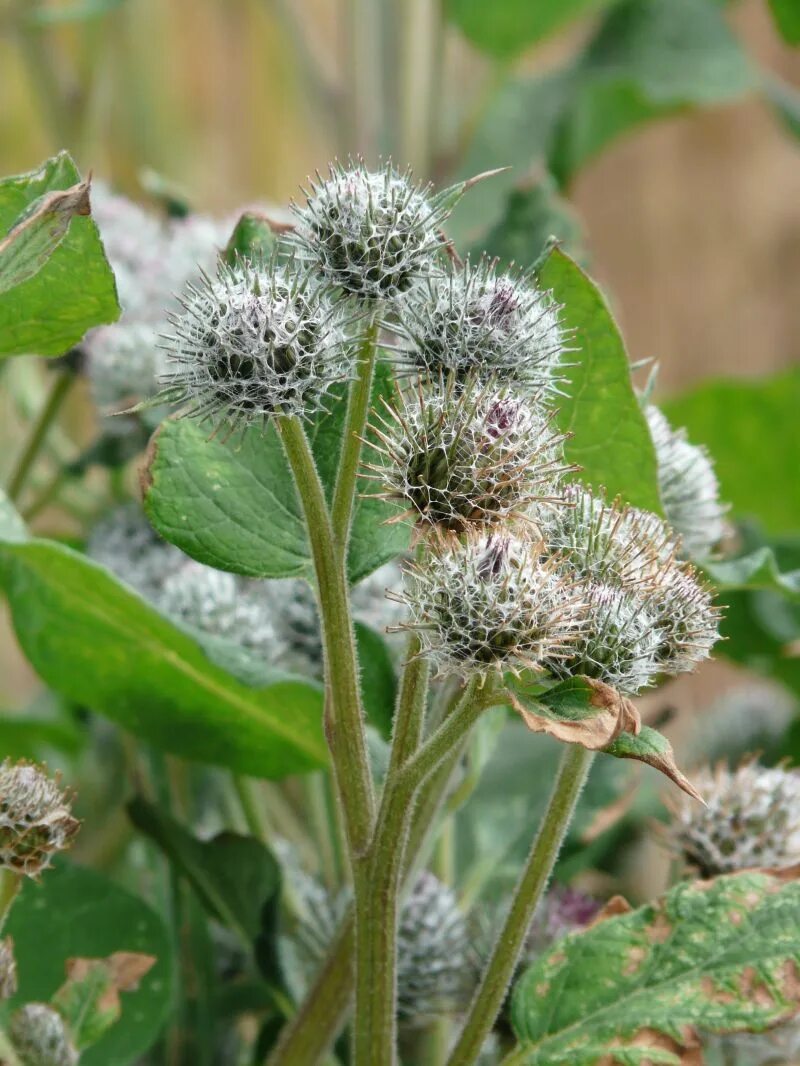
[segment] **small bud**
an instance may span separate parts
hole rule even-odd
[[[377,172],[369,172],[361,162],[345,167],[333,163],[325,179],[318,174],[306,196],[306,206],[294,208],[298,226],[292,240],[300,257],[331,284],[361,299],[388,299],[405,293],[420,274],[428,270],[433,254],[444,243],[438,231],[448,213],[428,200],[427,189],[413,184],[409,174],[400,174],[390,164]]]
[[[385,462],[367,467],[385,489],[379,496],[402,503],[419,523],[460,534],[472,525],[486,525],[502,521],[525,510],[535,500],[552,499],[559,477],[570,468],[561,460],[562,437],[522,399],[473,385],[457,392],[451,380],[445,388],[427,392],[421,386],[407,394],[398,393],[394,406],[386,405],[386,414],[373,429],[381,444],[375,447]]]
[[[13,949],[13,941],[11,937],[6,937],[0,943],[0,1000],[5,1000],[14,996],[17,990],[17,973],[16,962]]]
[[[415,286],[398,310],[399,329],[409,345],[400,358],[405,365],[434,377],[454,376],[460,380],[476,374],[485,380],[495,378],[528,394],[556,388],[560,377],[559,366],[565,350],[565,338],[559,323],[559,308],[550,294],[537,289],[528,275],[498,274],[493,263],[484,259],[475,267],[450,266],[444,273],[434,274]]]
[[[330,386],[352,377],[353,349],[344,332],[344,322],[331,305],[325,292],[306,277],[274,260],[262,270],[243,262],[234,268],[220,267],[216,280],[205,278],[201,284],[188,286],[183,301],[184,313],[171,318],[175,334],[165,338],[170,371],[161,377],[162,385],[183,390],[179,401],[190,404],[189,414],[204,419],[215,419],[238,426],[262,422],[274,414],[308,417],[319,409]]]
[[[36,765],[23,761],[14,764],[7,758],[0,766],[0,865],[17,873],[35,877],[48,866],[53,855],[67,848],[81,825],[71,814],[71,798],[59,788],[57,779],[51,779]]]
[[[691,565],[673,559],[656,569],[643,593],[649,610],[653,613],[660,637],[658,656],[659,667],[664,673],[675,674],[691,671],[699,662],[708,657],[719,636],[720,609],[714,606],[712,590],[702,582]]]
[[[554,884],[549,890],[537,909],[525,941],[525,954],[529,963],[542,953],[548,950],[565,935],[585,927],[590,924],[600,911],[601,905],[597,899],[569,886]]]
[[[40,1003],[30,1003],[16,1011],[11,1019],[9,1033],[12,1044],[23,1066],[75,1066],[79,1061],[79,1054],[73,1045],[66,1023],[60,1014],[50,1006]]]
[[[680,536],[685,553],[692,558],[705,558],[726,533],[725,515],[727,508],[719,501],[719,485],[710,456],[704,447],[689,443],[685,429],[673,430],[663,413],[656,406],[648,405],[645,412],[656,454],[660,494],[667,518]]]
[[[680,793],[679,799],[669,798],[672,819],[667,834],[671,849],[706,878],[753,867],[784,867],[800,863],[800,773],[780,767],[767,768],[747,759],[733,771],[723,764],[705,768],[693,775],[693,782],[706,804],[701,805]]]
[[[442,675],[485,675],[492,671],[535,669],[569,656],[583,629],[586,614],[582,590],[559,574],[558,561],[541,561],[537,543],[500,533],[490,535],[468,534],[463,542],[454,543],[442,541],[433,544],[430,552],[422,561],[409,565],[405,592],[402,598],[409,608],[410,618],[403,627],[418,631],[424,652]]]

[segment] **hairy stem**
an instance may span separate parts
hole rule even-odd
[[[267,1061],[266,1066],[317,1066],[343,1026],[350,1003],[352,970],[355,947],[355,915],[352,905],[342,922],[335,942],[297,1014],[285,1027],[277,1044]],[[431,823],[442,806],[455,768],[458,764],[465,748],[469,725],[464,734],[433,773],[423,783],[418,792],[418,801],[412,813],[412,825],[403,865],[403,880],[406,884],[415,868],[419,852],[426,842]]]
[[[11,501],[17,500],[25,487],[27,479],[50,429],[56,419],[75,380],[75,376],[71,371],[63,370],[58,372],[43,407],[31,426],[30,433],[7,487],[7,495]]]
[[[370,842],[374,816],[374,796],[368,759],[353,629],[343,558],[337,546],[322,487],[304,429],[298,419],[283,417],[276,421],[292,471],[305,516],[315,569],[325,660],[325,674],[330,698],[326,700],[325,731],[332,758],[339,799],[342,807],[351,863],[366,852]]]
[[[371,393],[377,347],[378,325],[374,315],[368,326],[359,353],[357,364],[357,375],[350,388],[342,447],[331,509],[331,521],[335,540],[343,559],[347,557],[347,548],[355,499],[358,470]]]
[[[476,1060],[502,1006],[536,908],[546,888],[592,762],[593,754],[578,744],[567,744],[564,750],[553,790],[541,825],[517,885],[508,915],[500,932],[475,994],[462,1031],[447,1061],[447,1066],[471,1066]]]
[[[380,1062],[389,1065],[395,1061],[396,1035],[396,940],[398,897],[405,846],[412,810],[412,789],[396,787],[402,768],[418,748],[424,723],[429,675],[428,661],[420,655],[420,639],[413,633],[408,642],[408,655],[398,699],[389,765],[372,845],[366,860],[359,868],[356,880],[356,969],[354,1039],[354,1065],[361,1066]]]

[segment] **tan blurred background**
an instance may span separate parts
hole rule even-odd
[[[46,52],[9,31],[10,0],[0,1],[0,174],[28,169],[61,147],[70,147],[80,164],[135,195],[140,168],[148,166],[181,186],[198,209],[215,213],[253,200],[285,202],[308,172],[325,164],[336,143],[329,116],[311,104],[304,69],[293,46],[292,25],[301,17],[311,39],[310,67],[318,80],[336,79],[340,35],[325,0],[130,0],[102,19],[50,31],[58,50]],[[709,375],[763,373],[789,365],[800,358],[800,143],[786,134],[764,104],[753,101],[658,122],[619,140],[581,173],[571,193],[584,223],[593,271],[608,289],[634,358],[655,357],[661,361],[660,389],[673,392]],[[731,19],[753,56],[800,89],[800,52],[784,47],[772,26],[764,0],[745,0],[731,9]],[[450,102],[476,92],[487,75],[486,64],[453,32],[447,44]],[[2,638],[6,663],[0,662],[0,700],[11,691],[18,707],[36,684]],[[523,61],[531,72],[572,50],[581,28]],[[713,670],[691,693],[690,702],[715,685]]]

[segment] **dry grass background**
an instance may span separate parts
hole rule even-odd
[[[60,29],[55,39],[90,92],[78,102],[66,71],[47,56],[41,79],[31,80],[18,39],[3,30],[4,3],[0,0],[0,174],[29,168],[60,147],[70,147],[82,165],[133,193],[140,167],[148,165],[184,187],[198,208],[217,212],[251,200],[285,201],[305,175],[333,152],[333,138],[326,118],[312,112],[282,23],[267,0],[131,0],[86,30]],[[711,374],[759,374],[789,365],[800,357],[800,157],[797,147],[760,103],[748,102],[732,107],[678,117],[653,125],[616,143],[582,173],[572,194],[585,223],[595,273],[609,291],[633,356],[659,358],[662,390],[674,391]],[[793,84],[800,87],[800,54],[783,47],[772,27],[763,0],[744,0],[731,16],[751,52]],[[0,630],[0,702],[22,707],[38,683]],[[322,66],[333,69],[337,29],[326,0],[286,0],[305,10]],[[709,693],[730,682],[730,671],[714,664],[667,696],[688,710],[704,704]],[[484,72],[480,61],[458,40],[447,44],[456,86],[451,95],[469,91]],[[77,396],[70,412],[79,433],[88,409]],[[61,102],[55,106],[46,81],[61,86]],[[569,42],[556,42],[547,52],[568,48]],[[81,113],[80,123],[65,120],[74,110]],[[0,448],[8,447],[0,424]]]

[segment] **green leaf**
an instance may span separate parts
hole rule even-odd
[[[786,42],[793,45],[800,45],[800,6],[796,0],[769,0],[769,5],[776,25],[780,33]]]
[[[270,422],[264,430],[256,426],[226,440],[210,439],[208,428],[189,418],[168,419],[154,437],[145,478],[144,506],[149,518],[160,534],[194,558],[209,565],[248,576],[273,578],[295,576],[313,579],[313,565],[301,508],[283,449],[274,426]],[[405,524],[385,525],[385,520],[397,513],[397,509],[379,499],[357,499],[348,555],[350,578],[355,583],[402,552],[409,543],[409,528]],[[316,419],[309,428],[311,445],[326,492],[332,494],[343,430],[346,400],[342,389],[329,399],[332,413]],[[389,396],[392,388],[389,366],[379,365],[372,403],[381,395]],[[371,492],[370,482],[362,482],[361,491]]]
[[[29,1001],[48,1001],[64,983],[66,963],[73,958],[103,958],[119,951],[138,952],[155,957],[157,962],[143,978],[137,990],[126,993],[123,1015],[96,1045],[82,1053],[80,1066],[126,1066],[138,1061],[156,1039],[173,1007],[174,964],[172,939],[161,918],[140,899],[94,871],[60,861],[38,883],[26,881],[12,909],[5,932],[13,937],[19,977],[19,992],[6,1006],[10,1011]]]
[[[24,522],[4,492],[0,488],[0,540],[15,543],[28,539],[28,533]]]
[[[285,676],[261,687],[248,687],[214,664],[196,641],[167,620],[103,568],[63,545],[39,539],[20,543],[0,542],[0,578],[4,582],[17,637],[28,659],[48,685],[66,697],[102,713],[143,740],[181,756],[231,768],[254,776],[280,777],[321,765],[327,760],[321,725],[322,694],[317,686]]]
[[[773,550],[768,547],[762,547],[750,553],[735,559],[704,563],[703,569],[711,580],[721,589],[747,589],[758,588],[779,592],[795,600],[800,602],[800,570],[781,572]]]
[[[198,840],[177,822],[141,797],[136,797],[127,807],[135,826],[153,840],[188,882],[209,914],[236,934],[246,947],[251,947],[263,927],[263,909],[277,898],[281,885],[280,867],[267,847],[254,838],[224,831],[208,841]]]
[[[492,0],[491,4],[483,0],[450,0],[448,7],[449,16],[476,47],[500,59],[506,59],[518,54],[531,45],[554,33],[579,16],[594,12],[608,6],[612,0],[513,0]]]
[[[612,8],[576,64],[571,96],[564,110],[550,154],[550,168],[562,184],[612,140],[635,125],[673,113],[685,107],[705,107],[734,101],[755,87],[758,80],[745,55],[725,21],[721,6],[706,0],[625,0]]]
[[[764,79],[763,90],[764,94],[787,131],[800,141],[800,93],[792,85],[770,76]]]
[[[224,261],[229,265],[233,265],[241,258],[257,261],[268,261],[277,246],[277,237],[267,217],[254,211],[247,211],[241,215],[226,246],[223,256]]]
[[[543,732],[565,742],[578,743],[591,750],[603,749],[624,730],[639,728],[639,716],[631,702],[605,683],[588,677],[578,676],[563,680],[542,693],[536,683],[532,685],[524,679],[513,679],[507,684],[513,703],[532,732]]]
[[[75,1048],[81,1051],[96,1044],[110,1027],[118,1022],[122,1011],[119,992],[134,990],[156,961],[153,956],[132,952],[116,952],[105,959],[71,958],[67,964],[67,980],[56,993],[51,1002],[67,1023]]]
[[[12,290],[0,295],[0,356],[30,353],[49,356],[60,355],[79,342],[89,328],[117,320],[120,312],[113,275],[106,259],[97,229],[91,217],[79,214],[72,218],[68,231],[41,268]],[[35,171],[0,181],[0,234],[6,235],[23,215],[49,194],[72,189],[80,183],[80,176],[68,154],[60,153]]]
[[[717,648],[720,654],[754,672],[778,681],[800,696],[800,657],[789,654],[793,635],[784,631],[785,608],[791,606],[778,594],[767,591],[727,591],[724,595],[725,610],[720,625],[721,640]]]
[[[605,748],[604,752],[618,758],[635,760],[647,764],[665,775],[687,794],[698,799],[699,795],[691,783],[678,768],[675,762],[673,749],[668,740],[658,731],[648,726],[642,726],[637,733],[624,731]]]
[[[515,986],[512,1002],[512,1022],[520,1047],[506,1061],[509,1066],[591,1066],[601,1060],[611,1063],[682,1062],[681,1053],[698,1045],[698,1031],[718,1033],[747,1030],[761,1031],[791,1018],[800,1006],[800,986],[795,977],[800,959],[800,890],[794,869],[782,875],[765,872],[746,872],[695,884],[678,884],[661,900],[562,938],[555,949],[535,963]]]
[[[45,264],[67,234],[72,220],[76,216],[89,216],[89,181],[81,181],[70,189],[47,193],[34,202],[13,225],[6,236],[0,242],[0,295],[34,277]]]
[[[539,181],[512,190],[506,202],[504,214],[472,251],[477,255],[483,253],[507,262],[514,262],[523,267],[534,266],[554,241],[575,258],[583,258],[580,222],[570,205],[559,196],[553,178],[546,174]]]
[[[355,630],[358,658],[361,670],[360,679],[364,709],[369,722],[375,727],[383,738],[388,741],[391,736],[393,718],[397,689],[397,678],[393,662],[385,641],[381,635],[363,623],[355,622]]]
[[[563,306],[561,317],[564,327],[572,332],[571,345],[578,350],[569,358],[576,364],[567,368],[568,384],[563,387],[568,397],[560,403],[558,422],[561,429],[574,435],[565,445],[566,460],[581,465],[581,479],[597,488],[604,487],[611,498],[618,495],[628,503],[657,513],[661,511],[653,444],[639,403],[632,387],[629,364],[623,341],[602,293],[582,270],[560,250],[554,249],[538,272],[539,281],[543,288],[551,290],[557,302]]]
[[[755,516],[770,534],[792,533],[800,529],[800,485],[796,473],[800,468],[800,434],[797,430],[797,419],[800,408],[800,369],[794,368],[771,377],[753,380],[712,380],[662,405],[667,416],[674,426],[686,426],[690,440],[705,443],[712,455],[720,482],[722,499],[729,501],[737,517]]]

